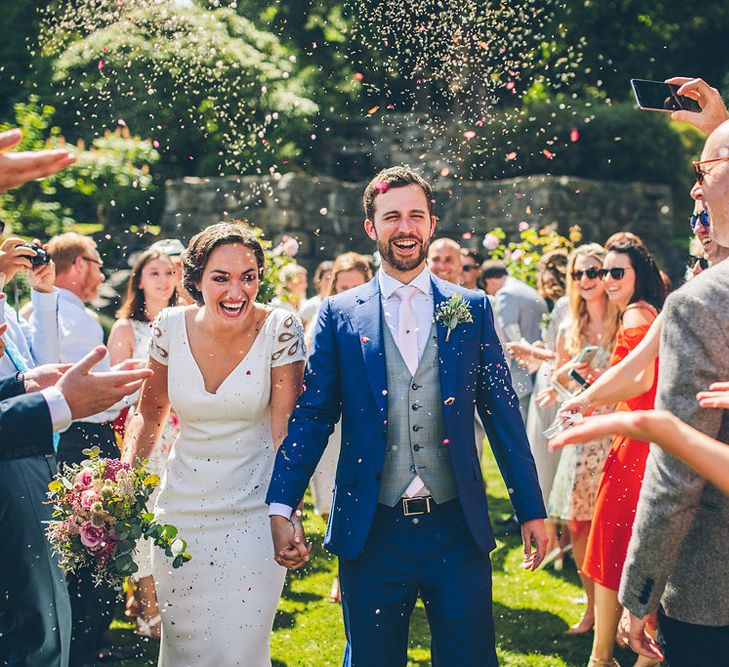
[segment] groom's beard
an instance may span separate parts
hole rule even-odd
[[[416,240],[411,236],[406,237],[402,236],[389,240],[387,243],[378,236],[376,242],[378,251],[382,259],[395,269],[399,271],[409,271],[418,267],[426,260],[430,243],[430,238],[418,241],[418,251],[409,258],[401,258],[397,257],[393,249],[394,242],[403,239]]]

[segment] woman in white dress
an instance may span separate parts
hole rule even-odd
[[[181,433],[171,452],[155,508],[156,515],[179,529],[179,536],[187,541],[192,560],[176,570],[160,550],[154,550],[152,561],[162,619],[162,635],[159,665],[167,667],[270,667],[270,634],[286,571],[274,561],[265,495],[272,471],[275,451],[286,433],[289,417],[302,386],[305,350],[302,327],[294,314],[255,303],[265,261],[261,244],[245,226],[219,222],[193,237],[183,257],[184,284],[198,305],[165,309],[154,323],[149,364],[156,374],[146,383],[138,410],[129,423],[123,460],[147,457],[158,440],[171,406],[180,419]]]
[[[330,514],[336,470],[341,448],[341,422],[337,422],[329,439],[328,444],[310,481],[314,510],[327,522]],[[331,269],[331,286],[328,296],[333,296],[368,282],[373,276],[367,257],[354,252],[348,252],[337,257]],[[306,334],[307,349],[311,348],[318,319],[318,312],[310,321]],[[330,593],[330,601],[341,602],[341,596],[338,577],[335,576]]]
[[[117,320],[112,327],[107,344],[112,365],[131,359],[146,360],[152,335],[152,322],[163,309],[177,304],[177,271],[170,257],[165,253],[150,249],[140,254],[131,270],[125,298],[116,314]],[[135,552],[134,559],[139,569],[135,575],[135,589],[127,601],[127,613],[132,616],[136,615],[137,634],[159,638],[161,620],[157,603],[151,563],[151,543],[143,541]],[[170,450],[179,432],[176,415],[171,414],[159,442],[148,458],[148,470],[161,476]],[[133,413],[133,407],[128,414],[123,411],[121,425],[118,431],[123,435],[128,417]],[[156,489],[150,497],[148,508],[154,507],[158,490]],[[131,400],[136,401],[139,395],[135,395]]]

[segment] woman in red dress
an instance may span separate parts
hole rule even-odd
[[[598,488],[592,524],[582,571],[595,582],[595,632],[590,667],[618,665],[613,656],[617,628],[622,611],[618,598],[620,580],[631,534],[650,444],[618,435],[614,439],[603,470]],[[665,298],[665,288],[654,260],[637,237],[626,234],[608,242],[602,273],[608,297],[622,310],[621,323],[616,339],[611,365],[617,364],[641,341],[657,316]],[[619,405],[618,410],[652,409],[655,399],[658,359],[644,371],[650,375],[650,389]],[[639,660],[636,665],[653,664]]]

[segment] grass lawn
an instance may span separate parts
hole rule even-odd
[[[512,667],[585,667],[590,651],[591,637],[574,638],[563,635],[569,625],[579,619],[583,608],[571,601],[582,593],[573,564],[570,560],[561,574],[550,569],[531,574],[520,569],[521,543],[515,536],[499,542],[497,550],[492,553],[494,614],[500,664]],[[340,665],[344,640],[340,606],[327,600],[337,561],[323,549],[324,522],[318,517],[310,514],[307,526],[308,534],[314,543],[313,559],[306,568],[289,575],[275,623],[272,644],[273,667],[334,667]],[[428,629],[422,604],[418,603],[412,618],[408,667],[426,667],[430,665]],[[492,517],[505,516],[510,510],[506,490],[492,458],[485,456],[484,466]],[[136,641],[129,623],[117,619],[111,628],[112,643],[127,645]],[[115,664],[138,667],[156,664],[156,643],[144,641],[145,658]],[[633,664],[630,652],[620,651],[615,655],[624,666]]]

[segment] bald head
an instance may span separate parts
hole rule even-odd
[[[702,201],[709,213],[712,223],[714,240],[722,246],[729,246],[729,159],[700,166],[705,174],[701,183],[696,183],[691,190],[691,194],[694,199]],[[725,121],[707,139],[701,157],[702,161],[725,157],[729,158],[729,121]]]
[[[461,249],[459,244],[455,240],[448,238],[439,238],[431,243],[428,254],[428,265],[431,271],[437,276],[442,279],[456,284],[459,282],[461,267]]]

